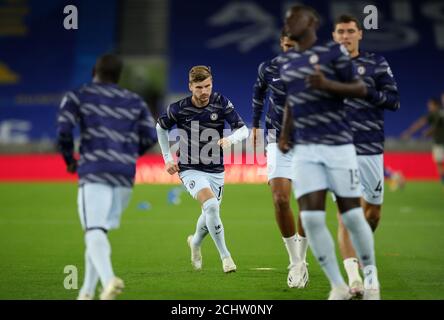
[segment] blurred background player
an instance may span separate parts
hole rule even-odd
[[[402,138],[407,139],[420,130],[428,125],[428,128],[423,132],[423,136],[431,136],[433,140],[433,145],[432,150],[433,158],[436,164],[441,181],[444,187],[444,167],[443,163],[444,159],[444,93],[442,96],[443,103],[442,107],[439,100],[435,98],[430,98],[427,104],[429,112],[418,119],[406,130],[402,133]]]
[[[67,170],[72,173],[77,172],[79,177],[78,206],[81,224],[85,232],[85,279],[78,297],[79,301],[93,299],[99,277],[104,289],[99,297],[103,300],[113,299],[123,290],[124,282],[114,275],[111,260],[111,248],[107,235],[108,231],[119,227],[121,214],[129,202],[134,182],[136,160],[156,142],[155,123],[148,110],[146,103],[136,94],[117,86],[123,65],[119,57],[111,54],[105,54],[98,59],[93,72],[93,82],[66,94],[62,100],[57,121],[58,127],[58,145],[67,166]],[[80,158],[78,162],[74,157],[73,129],[78,125],[80,126]]]
[[[335,21],[332,34],[334,41],[340,44],[346,48],[359,74],[367,85],[367,95],[363,98],[345,99],[347,115],[353,134],[353,140],[356,150],[362,191],[363,195],[361,201],[365,216],[373,232],[377,229],[380,218],[384,192],[384,161],[383,157],[385,136],[384,131],[384,110],[397,111],[400,106],[399,96],[397,86],[390,68],[385,58],[380,55],[360,50],[359,44],[362,39],[362,28],[357,18],[349,15],[341,15]],[[352,295],[361,297],[363,293],[363,284],[359,272],[359,264],[347,231],[342,222],[341,216],[338,212],[339,221],[338,230],[338,241],[345,269],[347,273]]]
[[[201,244],[205,236],[210,233],[220,255],[224,272],[234,272],[237,268],[225,243],[224,230],[220,215],[220,204],[222,199],[224,180],[223,148],[227,148],[247,138],[249,133],[248,129],[230,101],[219,93],[212,93],[213,82],[210,68],[203,66],[194,66],[189,73],[189,88],[192,95],[168,106],[167,110],[159,118],[156,126],[159,142],[168,173],[172,175],[178,172],[181,180],[189,193],[201,204],[202,212],[198,219],[194,235],[190,235],[187,240],[189,246],[191,250],[191,260],[194,268],[199,271],[202,267]],[[177,165],[170,152],[169,137],[169,132],[175,125],[181,132],[179,161]],[[223,131],[226,122],[230,125],[231,129],[237,131],[223,139]],[[203,131],[207,138],[201,137]],[[212,137],[210,141],[208,135]]]
[[[277,146],[277,139],[280,135],[286,96],[285,87],[280,78],[279,67],[275,58],[261,63],[258,69],[258,76],[253,89],[253,126],[252,131],[253,145],[257,143],[261,119],[264,109],[265,100],[268,100],[268,111],[265,117],[268,141],[267,148],[267,167],[268,183],[271,188],[276,219],[286,248],[290,259],[289,272],[287,279],[288,286],[292,288],[304,288],[308,281],[308,272],[306,260],[306,253],[308,244],[299,216],[297,234],[293,214],[290,204],[292,172],[291,168],[292,152],[282,153]],[[280,37],[280,47],[284,53],[295,46],[295,42],[291,40],[283,30]]]
[[[333,240],[326,224],[325,200],[327,189],[335,193],[343,222],[350,233],[353,245],[357,249],[361,263],[364,265],[365,281],[364,299],[379,299],[380,295],[375,260],[373,235],[360,205],[359,171],[351,129],[346,118],[345,107],[343,97],[365,97],[367,93],[366,86],[359,78],[345,48],[333,42],[322,44],[317,43],[317,31],[320,19],[318,13],[311,7],[300,5],[289,9],[286,16],[285,25],[291,39],[298,43],[299,51],[290,50],[281,56],[281,66],[280,71],[281,79],[286,83],[288,107],[285,111],[283,125],[279,146],[283,152],[289,149],[288,138],[293,126],[294,155],[293,162],[294,176],[293,187],[301,212],[301,219],[312,251],[330,282],[331,288],[329,300],[346,300],[352,298],[349,289],[340,272],[336,257]],[[323,72],[329,75],[329,80],[324,76]]]
[[[405,185],[405,178],[402,172],[398,170],[395,170],[389,167],[384,167],[384,177],[387,182],[388,182],[390,190],[392,191],[396,191],[400,189],[403,189]]]

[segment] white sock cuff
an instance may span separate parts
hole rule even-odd
[[[318,210],[304,210],[300,212],[301,216],[301,219],[304,216],[308,215],[306,214],[313,216],[324,216],[326,215],[326,211]]]
[[[363,209],[360,207],[358,207],[347,211],[341,215],[342,220],[347,229],[354,229],[358,228],[360,231],[364,225],[365,228],[365,224],[368,224],[365,218]]]
[[[343,262],[344,265],[347,269],[347,266],[351,266],[357,264],[359,264],[359,262],[357,258],[355,257],[349,257],[351,258],[344,259]]]
[[[283,241],[285,242],[289,241],[293,241],[297,240],[297,234],[294,235],[289,237],[282,237]]]
[[[86,242],[91,241],[97,241],[99,238],[99,241],[105,238],[106,240],[107,236],[101,229],[94,229],[92,230],[88,230],[85,234],[85,240]]]
[[[353,219],[353,218],[362,214],[362,216],[364,216],[364,212],[362,208],[363,207],[356,207],[341,214],[341,217],[344,219]]]
[[[321,224],[325,224],[326,218],[326,212],[324,211],[301,211],[301,218],[304,228],[304,229],[308,228],[310,224],[314,224],[316,225]]]

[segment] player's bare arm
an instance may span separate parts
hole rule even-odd
[[[283,123],[280,137],[279,138],[279,148],[283,153],[287,153],[291,148],[290,141],[290,136],[292,129],[292,115],[290,107],[289,107],[287,103],[284,109],[283,119]]]
[[[218,140],[217,144],[223,148],[224,149],[228,148],[230,147],[232,143],[231,142],[228,138],[223,138],[219,140]]]
[[[177,164],[173,162],[169,162],[167,163],[166,163],[165,167],[167,172],[171,175],[172,175],[178,172],[179,170],[179,168]]]
[[[401,134],[401,138],[403,139],[407,139],[409,138],[418,131],[422,129],[427,123],[427,118],[426,116],[422,116],[417,120],[407,129]]]
[[[259,128],[255,127],[252,128],[252,132],[251,136],[252,142],[254,149],[255,150],[256,150],[256,146],[258,142],[258,132]]]

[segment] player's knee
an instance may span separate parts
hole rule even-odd
[[[205,214],[210,215],[214,215],[214,216],[219,214],[219,204],[218,200],[214,197],[207,200],[203,203],[203,207]]]
[[[286,212],[290,207],[290,199],[289,195],[279,192],[277,192],[273,194],[273,199],[275,207],[279,212]]]
[[[211,189],[209,188],[203,188],[197,193],[196,198],[202,205],[207,201],[215,197],[215,196]]]
[[[319,215],[319,213],[315,211],[313,212],[308,211],[304,211],[302,212],[301,213],[301,221],[305,232],[310,232],[314,234],[320,230],[323,226],[325,223],[325,215]]]
[[[85,236],[86,244],[87,248],[89,246],[94,246],[101,245],[107,239],[107,235],[103,228],[98,228],[96,229],[87,230]]]
[[[347,198],[337,197],[337,203],[340,213],[344,213],[354,209],[357,208],[361,207],[360,198]]]

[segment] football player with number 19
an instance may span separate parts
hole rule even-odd
[[[379,299],[380,297],[375,259],[373,235],[360,205],[359,171],[351,128],[347,120],[343,97],[366,97],[367,89],[363,81],[359,79],[354,66],[346,50],[343,46],[333,42],[323,44],[317,41],[317,31],[320,20],[319,14],[311,7],[303,5],[291,7],[287,12],[285,23],[286,29],[292,39],[298,43],[299,50],[290,50],[282,55],[280,66],[280,75],[286,86],[287,96],[287,107],[284,112],[283,125],[278,147],[285,153],[289,150],[289,134],[293,134],[294,145],[293,150],[294,190],[301,212],[301,219],[311,249],[330,282],[331,288],[329,300],[344,300],[352,298],[349,289],[340,272],[335,253],[333,240],[326,224],[325,202],[327,189],[335,193],[343,222],[349,232],[366,274],[364,299]]]

